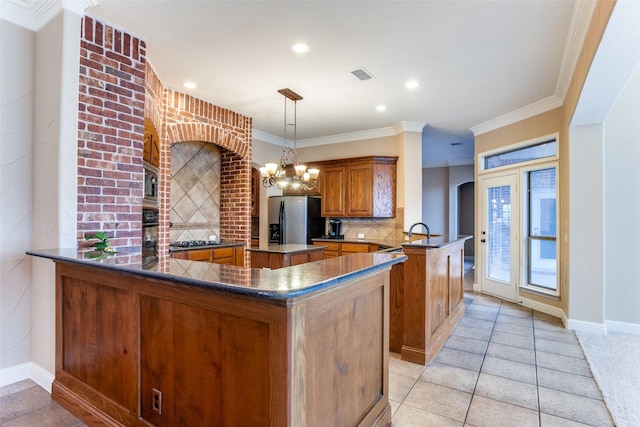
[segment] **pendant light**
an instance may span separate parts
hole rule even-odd
[[[297,101],[302,100],[302,97],[290,89],[286,88],[277,91],[284,97],[284,116],[283,145],[281,158],[279,163],[267,163],[259,169],[262,177],[263,186],[268,187],[275,185],[282,189],[289,188],[295,189],[312,190],[317,188],[317,179],[319,174],[319,170],[314,168],[309,169],[303,164],[299,164],[297,156]],[[293,123],[289,124],[287,120],[287,101],[293,101],[294,112],[293,113]],[[293,126],[293,147],[287,146],[287,130],[289,126]]]

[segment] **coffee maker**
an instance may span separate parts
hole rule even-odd
[[[341,219],[337,218],[330,218],[328,222],[328,237],[334,239],[343,239],[344,237],[341,233],[341,223],[342,223]]]

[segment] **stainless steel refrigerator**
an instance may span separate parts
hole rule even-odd
[[[325,227],[325,222],[321,215],[321,197],[301,195],[287,195],[285,196],[273,196],[269,198],[268,205],[269,235],[269,243],[274,244],[312,244],[312,239],[322,237]]]

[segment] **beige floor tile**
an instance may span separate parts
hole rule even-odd
[[[458,325],[466,326],[478,329],[492,330],[494,326],[494,321],[485,320],[463,317],[458,323]]]
[[[392,417],[397,411],[401,404],[401,402],[389,399],[389,403],[391,407]]]
[[[575,335],[575,332],[570,330],[558,330],[536,329],[534,333],[536,339],[542,339],[559,342],[571,344],[578,344],[578,341]]]
[[[504,304],[500,306],[499,314],[503,315],[507,315],[516,317],[533,318],[533,313],[532,309],[524,307],[514,304]]]
[[[391,353],[389,360],[389,372],[391,372],[415,379],[419,378],[426,366],[401,360],[400,355],[396,353]]]
[[[531,384],[536,385],[536,368],[535,366],[503,359],[487,356],[484,361],[481,372]]]
[[[26,380],[18,381],[18,382],[1,387],[0,388],[0,398],[8,395],[22,391],[38,385],[32,380],[28,379]]]
[[[0,407],[3,409],[0,412],[0,425],[4,425],[7,420],[13,419],[49,406],[53,402],[49,393],[39,386],[36,385],[17,392],[3,396],[0,400]]]
[[[472,303],[468,308],[468,310],[485,312],[490,313],[496,314],[500,311],[500,306],[498,305],[487,305],[475,303]]]
[[[491,321],[495,321],[497,316],[497,312],[486,310],[478,309],[475,307],[485,307],[490,309],[494,307],[476,305],[476,306],[467,308],[465,312],[464,317],[475,319],[487,320]]]
[[[394,373],[390,372],[389,375],[389,399],[397,401],[402,402],[418,379],[408,377]]]
[[[554,331],[559,330],[565,330],[564,324],[561,319],[551,315],[534,311],[534,326],[538,329],[545,329]]]
[[[533,338],[534,336],[534,331],[533,327],[529,326],[520,326],[508,323],[496,323],[493,332],[503,332],[512,334],[517,335],[525,336]]]
[[[501,402],[481,396],[475,395],[472,400],[466,422],[469,425],[480,427],[497,427],[501,426],[508,427],[516,426],[521,427],[535,427],[539,426],[539,415],[537,411]]]
[[[442,364],[435,362],[426,367],[420,379],[424,381],[453,388],[465,392],[472,393],[475,387],[479,373],[476,371],[472,371],[457,367]]]
[[[554,416],[549,414],[541,413],[540,416],[541,427],[582,427],[589,425],[569,420]]]
[[[590,369],[585,359],[581,359],[555,354],[540,351],[536,351],[537,366],[556,370],[589,377],[592,377]]]
[[[582,359],[585,359],[584,354],[581,347],[577,344],[572,344],[561,342],[547,340],[539,338],[535,340],[536,344],[536,350],[566,356]]]
[[[23,427],[44,426],[67,427],[78,427],[86,425],[76,418],[70,413],[59,405],[52,402],[52,404],[33,412],[2,424],[3,427]]]
[[[458,367],[478,372],[482,364],[484,356],[479,354],[443,347],[434,360],[436,362]]]
[[[394,416],[392,420],[392,426],[397,427],[459,427],[463,426],[463,423],[443,416],[406,405],[402,405],[398,411]]]
[[[575,421],[597,426],[612,426],[614,425],[608,410],[603,401],[598,400],[550,389],[543,387],[539,387],[540,411],[544,413]]]
[[[533,337],[526,336],[494,331],[491,338],[490,342],[513,346],[513,347],[524,348],[530,350],[534,350],[534,341]]]
[[[488,347],[486,355],[498,358],[531,365],[535,365],[535,356],[534,352],[528,349],[515,347],[494,342],[490,342]]]
[[[488,342],[483,340],[478,340],[471,338],[456,336],[451,335],[447,340],[444,345],[445,347],[479,354],[484,355],[488,346]]]
[[[532,317],[521,317],[509,315],[506,315],[499,313],[496,319],[496,323],[506,323],[519,326],[528,327],[533,327],[533,321]]]
[[[538,376],[538,385],[544,387],[595,399],[602,400],[602,395],[594,379],[590,377],[539,367],[537,368]]]
[[[468,393],[419,380],[406,398],[403,403],[404,404],[462,422],[464,422],[472,395]]]
[[[537,387],[534,385],[488,374],[481,373],[476,386],[474,395],[482,396],[503,402],[512,404],[534,410],[538,411],[538,400]]]
[[[459,336],[476,339],[482,340],[489,341],[492,331],[491,329],[479,329],[474,327],[466,326],[458,324],[452,332],[452,336]]]
[[[502,302],[502,300],[498,298],[483,294],[477,294],[474,299],[473,303],[475,304],[479,304],[493,306],[500,306]]]

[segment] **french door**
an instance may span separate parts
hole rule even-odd
[[[519,261],[519,207],[517,185],[517,174],[513,174],[483,178],[481,182],[481,198],[482,214],[480,240],[481,244],[481,274],[480,281],[481,291],[511,301],[516,301],[518,293]]]

